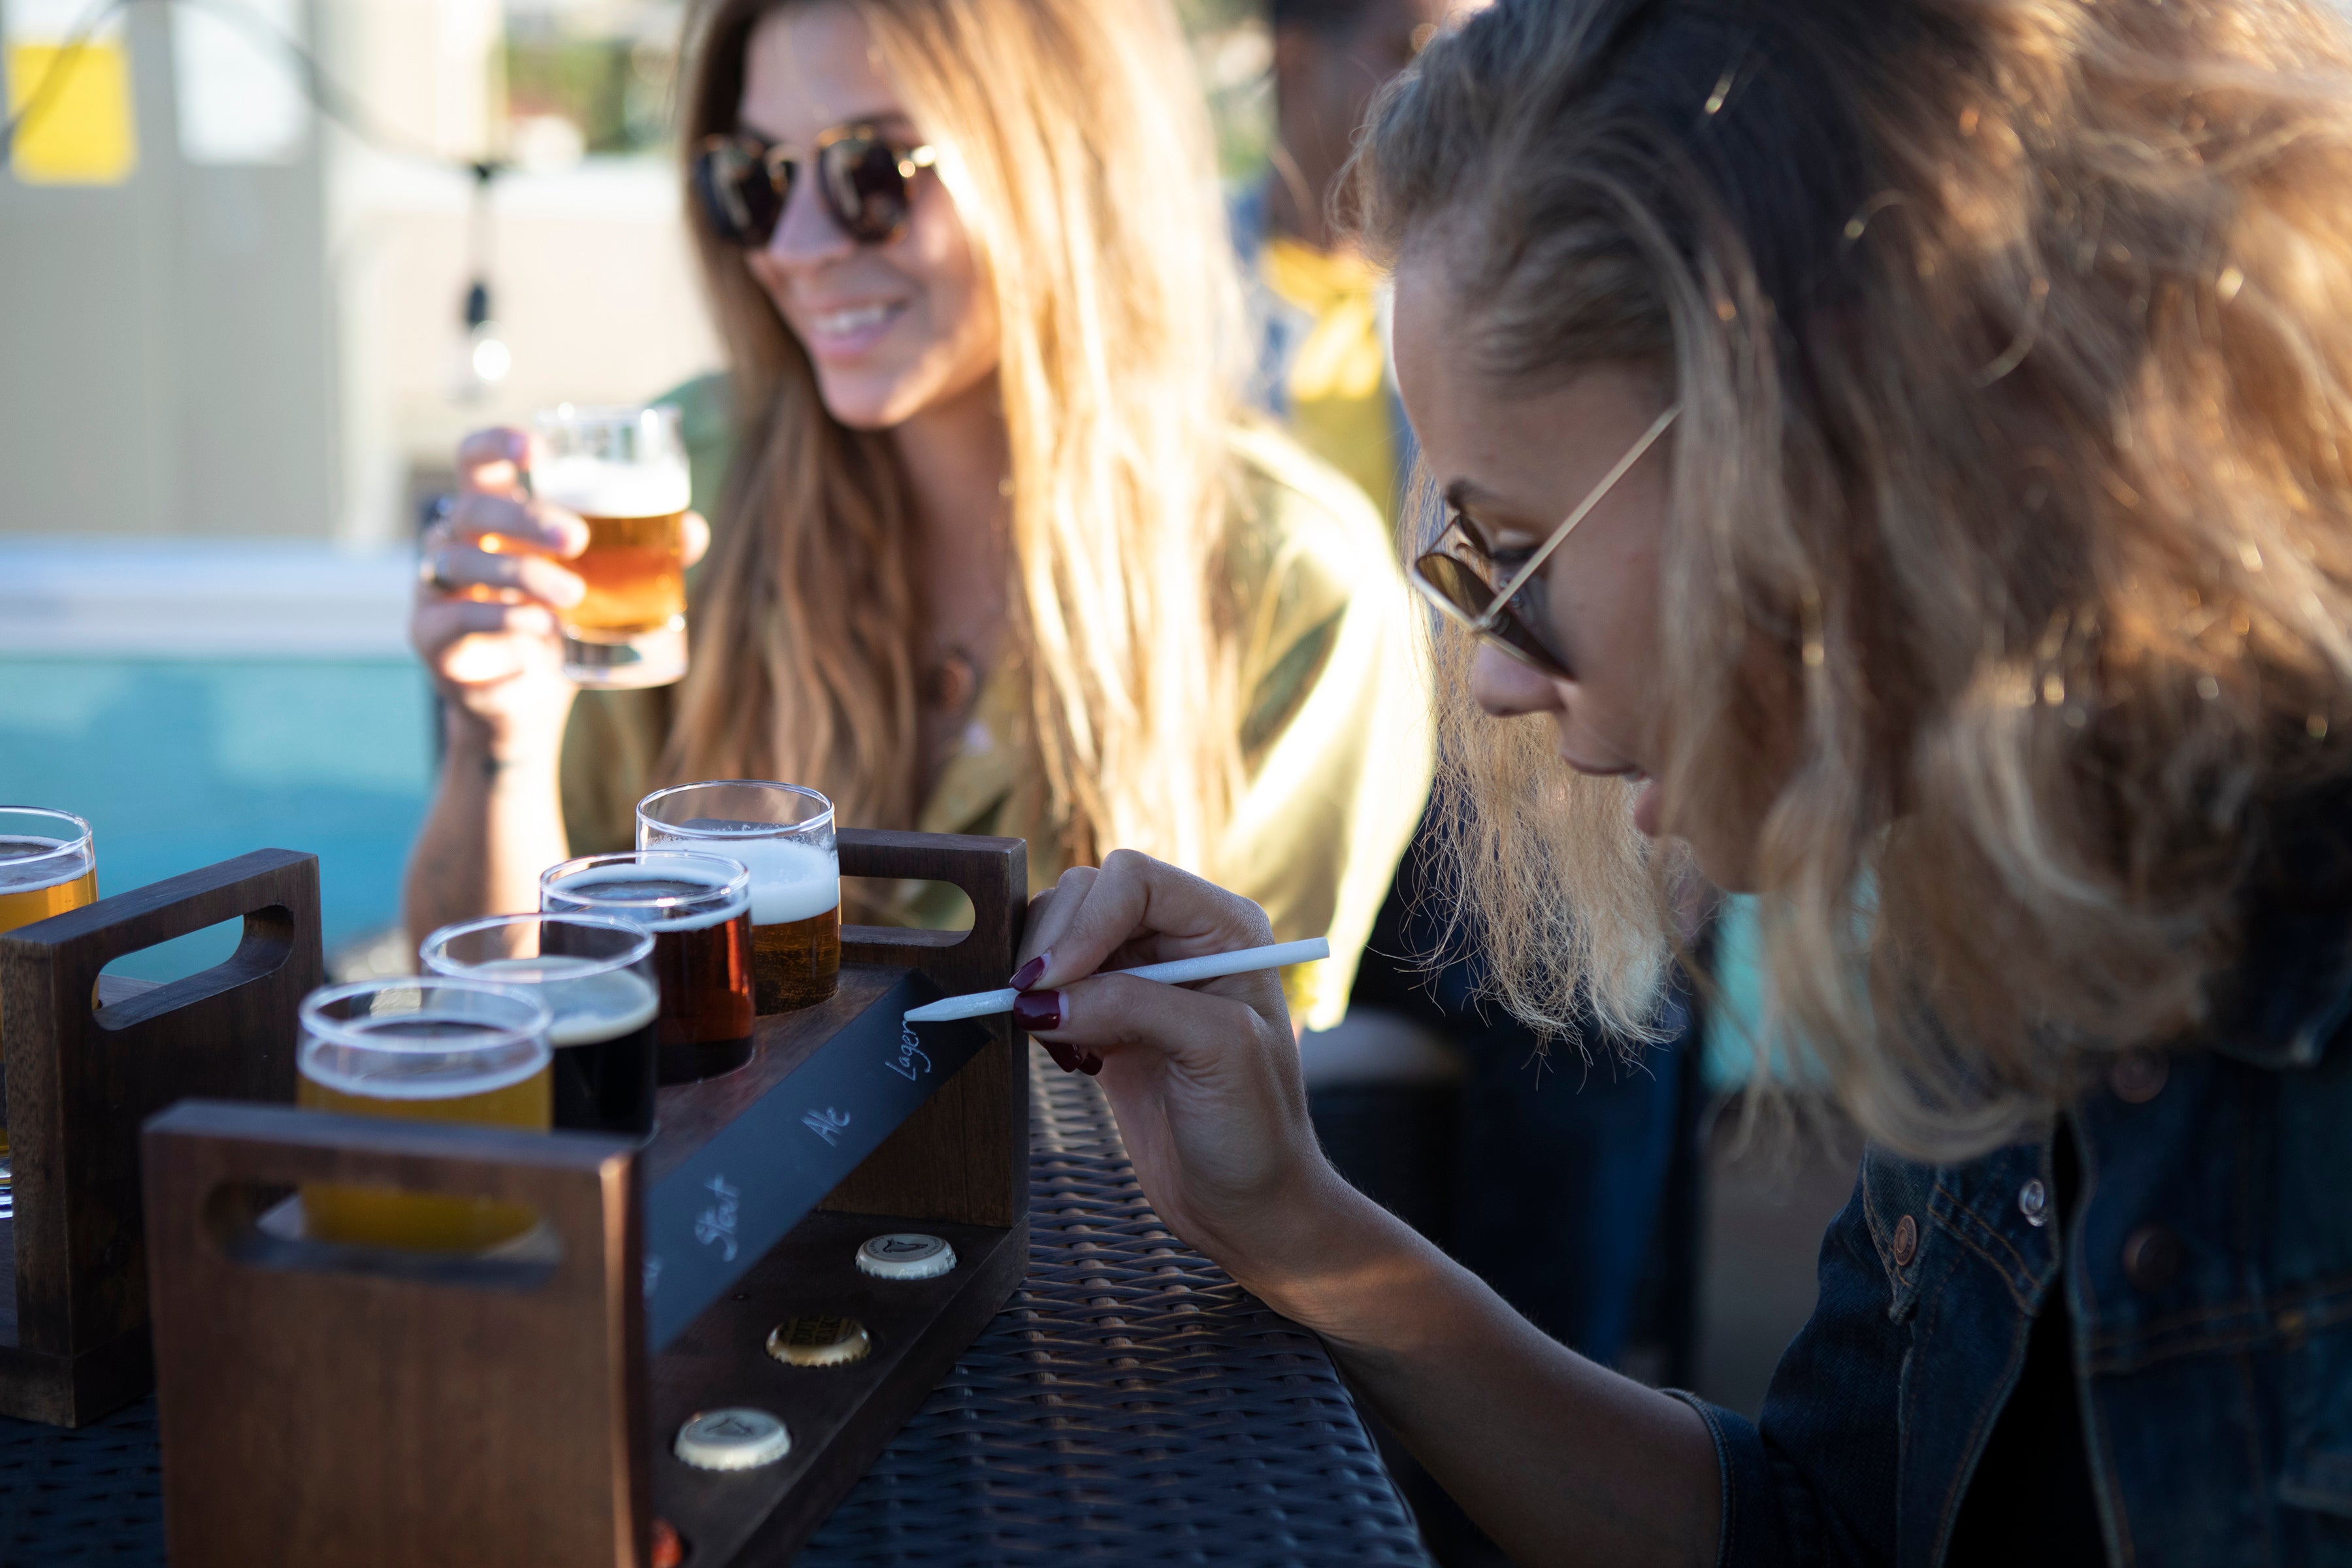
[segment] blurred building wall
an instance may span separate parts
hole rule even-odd
[[[319,530],[335,508],[336,392],[324,245],[321,163],[312,136],[285,163],[202,165],[184,161],[177,150],[169,19],[162,7],[138,5],[127,18],[138,158],[127,179],[117,184],[36,184],[0,175],[0,531],[59,534],[297,534]]]
[[[648,397],[718,360],[688,263],[673,167],[663,160],[590,160],[563,170],[516,171],[495,183],[485,256],[511,374],[492,387],[467,377],[461,311],[468,281],[470,178],[458,165],[482,155],[499,132],[495,63],[505,16],[498,0],[279,0],[369,130],[367,139],[306,113],[300,144],[285,162],[198,163],[181,144],[172,34],[189,8],[162,5],[131,6],[127,29],[138,157],[130,176],[116,185],[44,185],[0,173],[0,535],[303,538],[365,548],[403,542],[414,529],[414,495],[446,470],[458,435],[556,401],[615,401]],[[0,0],[1,15],[33,0]]]

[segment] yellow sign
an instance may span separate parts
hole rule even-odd
[[[34,36],[29,16],[20,18],[12,4],[5,42],[6,100],[11,121],[33,110],[16,132],[10,150],[10,167],[16,177],[32,184],[116,184],[127,180],[136,167],[136,139],[132,114],[131,65],[125,33],[119,20],[100,28],[78,47],[70,47],[65,36]]]

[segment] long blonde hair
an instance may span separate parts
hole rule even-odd
[[[1222,579],[1239,300],[1204,109],[1165,0],[719,0],[694,25],[685,143],[735,128],[749,37],[763,16],[790,4],[852,4],[919,124],[943,153],[940,171],[995,296],[1003,337],[998,384],[1011,451],[1011,535],[1017,569],[1006,647],[1027,682],[1034,745],[1068,858],[1087,861],[1099,845],[1131,844],[1197,868],[1224,821],[1239,774],[1235,643]],[[696,665],[685,683],[663,772],[683,777],[782,777],[821,787],[856,826],[908,826],[916,819],[919,605],[908,564],[916,541],[903,479],[887,434],[847,429],[825,413],[805,353],[733,249],[695,211],[692,227],[735,383],[740,443],[695,608]]]
[[[1645,365],[1680,403],[1662,605],[1668,826],[1734,823],[1753,833],[1772,1013],[1808,1043],[1867,1132],[1916,1154],[1953,1157],[2015,1137],[2075,1095],[2105,1053],[2193,1029],[2241,946],[2249,885],[2279,805],[2352,771],[2352,54],[2343,21],[2317,0],[1505,0],[1433,48],[1379,110],[1365,185],[1373,233],[1389,248],[1440,245],[1475,334],[1466,349],[1504,387],[1555,384],[1596,363]],[[1505,987],[1537,1000],[1652,963],[1664,938],[1652,897],[1628,892],[1625,854],[1552,857],[1540,878],[1497,874],[1492,844],[1538,828],[1573,798],[1630,837],[1619,785],[1530,775],[1523,736],[1458,723],[1448,737],[1454,790],[1480,822],[1457,861],[1490,927],[1529,929],[1566,906],[1620,931],[1650,918],[1649,939],[1608,953],[1504,949]],[[1858,931],[1866,932],[1871,987],[1856,986]]]

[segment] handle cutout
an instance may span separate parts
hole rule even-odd
[[[217,994],[247,982],[268,976],[284,966],[294,948],[295,925],[290,911],[283,905],[274,905],[119,955],[101,969],[100,979],[140,979],[136,965],[144,965],[156,954],[177,954],[164,961],[165,967],[215,951],[228,934],[236,939],[226,955],[192,972],[179,974],[134,996],[100,1005],[97,985],[92,990],[93,1015],[100,1026],[117,1031]]]
[[[246,1267],[286,1271],[368,1275],[415,1282],[520,1291],[539,1289],[550,1280],[563,1258],[562,1242],[539,1212],[526,1205],[376,1184],[268,1184],[227,1182],[207,1194],[203,1213],[205,1230],[226,1257]],[[372,1237],[404,1239],[399,1246],[362,1238]]]
[[[244,935],[245,917],[233,916],[207,927],[120,955],[108,963],[100,972],[100,980],[127,980],[149,985],[162,985],[186,979],[223,964],[233,956]]]
[[[844,873],[843,916],[845,921],[931,931],[958,935],[971,931],[976,923],[975,905],[964,889],[951,882],[927,879],[854,876]]]

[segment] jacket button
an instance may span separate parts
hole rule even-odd
[[[1917,1242],[1917,1228],[1912,1216],[1906,1215],[1898,1222],[1892,1238],[1892,1252],[1895,1263],[1898,1268],[1906,1267],[1916,1255]]]
[[[2164,1054],[2146,1049],[2134,1049],[2125,1053],[2115,1063],[2109,1076],[2110,1088],[2117,1098],[2130,1104],[2143,1104],[2156,1098],[2163,1090],[2168,1077],[2168,1063]]]
[[[2037,1177],[2025,1182],[2019,1194],[2019,1208],[2030,1226],[2039,1228],[2047,1224],[2047,1190],[2044,1184]]]
[[[2178,1272],[2182,1260],[2182,1247],[2174,1233],[2160,1225],[2145,1225],[2133,1231],[2125,1243],[2122,1258],[2125,1273],[2132,1284],[2143,1291],[2157,1291],[2170,1282]]]

